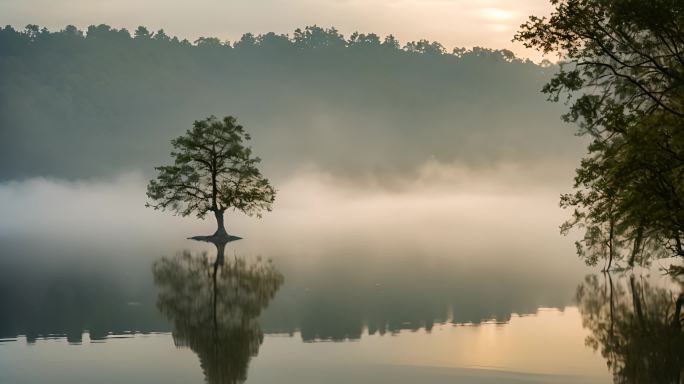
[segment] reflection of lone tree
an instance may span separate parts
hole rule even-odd
[[[150,181],[147,190],[147,196],[155,202],[146,205],[158,209],[170,209],[183,216],[194,214],[203,219],[208,212],[213,212],[217,220],[218,227],[214,236],[222,237],[227,235],[224,225],[224,212],[230,208],[258,217],[263,210],[270,210],[275,197],[275,191],[256,166],[261,159],[252,156],[251,148],[245,146],[243,142],[251,138],[231,115],[220,120],[212,116],[204,120],[194,121],[193,128],[184,135],[172,140],[174,165],[156,167],[159,173],[156,179]]]
[[[153,265],[154,280],[159,290],[157,305],[160,310],[174,324],[173,338],[177,346],[190,348],[198,355],[207,383],[237,383],[246,381],[248,364],[252,356],[256,356],[263,338],[263,334],[256,319],[276,293],[284,278],[270,263],[259,260],[251,264],[239,257],[225,262],[220,258],[211,264],[206,254],[194,258],[188,251],[174,258],[162,258]],[[219,254],[223,253],[224,242],[216,244]]]
[[[684,335],[681,327],[682,317],[681,308],[684,303],[684,295],[667,289],[654,287],[645,282],[638,282],[632,275],[628,282],[614,284],[608,273],[603,285],[596,275],[588,276],[585,282],[579,286],[577,294],[578,305],[583,319],[583,326],[591,331],[586,343],[601,352],[613,374],[615,383],[681,383],[684,378]]]

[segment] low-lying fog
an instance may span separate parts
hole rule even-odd
[[[558,235],[558,226],[568,214],[558,207],[558,196],[563,187],[559,185],[547,185],[531,179],[529,170],[497,169],[475,173],[463,168],[445,166],[434,163],[423,166],[416,179],[386,185],[374,184],[372,180],[354,184],[314,170],[302,170],[286,181],[276,185],[278,192],[275,208],[261,219],[247,217],[232,211],[227,218],[227,230],[246,239],[234,244],[241,252],[258,253],[274,257],[281,254],[298,255],[300,260],[319,257],[323,250],[363,248],[363,252],[389,256],[396,253],[425,253],[435,257],[461,258],[470,263],[491,263],[518,264],[533,259],[539,265],[578,265],[572,254],[572,240]],[[211,234],[215,228],[214,218],[208,215],[203,221],[193,217],[183,218],[144,207],[146,179],[138,173],[128,173],[114,179],[76,182],[38,178],[0,184],[0,232],[5,240],[22,241],[24,248],[47,243],[52,250],[59,245],[106,253],[106,248],[116,247],[115,258],[142,257],[146,255],[126,255],[127,251],[143,246],[156,252],[151,257],[193,245],[186,237],[199,234]]]
[[[550,273],[577,278],[573,271],[583,270],[582,263],[575,257],[572,239],[559,236],[558,225],[568,216],[558,206],[559,185],[544,185],[528,170],[494,169],[487,172],[473,173],[464,168],[427,164],[415,180],[398,182],[391,186],[375,185],[370,181],[362,185],[339,181],[331,175],[308,170],[299,172],[287,181],[277,184],[278,193],[275,208],[261,219],[247,217],[237,212],[230,212],[226,221],[228,231],[245,239],[229,245],[229,249],[243,255],[261,255],[275,260],[276,264],[309,265],[321,260],[343,258],[345,263],[397,262],[407,257],[415,256],[426,260],[448,260],[463,268],[487,267],[524,273]],[[136,172],[108,180],[70,182],[37,178],[19,182],[10,182],[0,185],[0,230],[3,245],[3,263],[39,261],[42,269],[70,260],[100,266],[110,263],[135,262],[148,263],[162,255],[171,255],[183,249],[212,249],[204,244],[186,240],[189,236],[214,233],[215,218],[182,217],[144,207],[146,179]]]
[[[270,258],[286,280],[262,320],[266,332],[300,332],[305,340],[359,338],[365,327],[382,332],[431,327],[434,322],[478,322],[488,320],[507,321],[513,313],[535,313],[539,307],[563,307],[573,304],[574,290],[588,270],[574,254],[573,239],[559,236],[558,226],[568,214],[558,207],[558,194],[569,186],[549,181],[541,170],[496,167],[484,172],[471,172],[467,168],[430,163],[422,167],[417,178],[390,183],[352,182],[310,169],[302,170],[276,185],[279,194],[273,211],[258,219],[231,212],[227,220],[228,231],[245,238],[228,245],[227,255]],[[6,304],[15,308],[17,319],[9,320],[8,335],[23,334],[27,319],[59,317],[68,308],[74,308],[76,319],[64,320],[76,329],[99,329],[104,333],[138,329],[165,330],[154,308],[155,297],[150,265],[161,257],[172,257],[184,249],[215,254],[213,246],[186,239],[190,236],[214,232],[214,219],[183,218],[144,207],[147,178],[132,172],[113,179],[70,182],[38,178],[1,184],[0,209],[5,213],[0,220],[3,267],[10,275],[0,286]],[[31,327],[38,335],[54,324],[38,324]],[[104,323],[91,315],[104,311],[110,319]],[[140,303],[137,314],[130,314],[129,302]],[[36,317],[31,305],[46,313]],[[64,332],[59,326],[50,332]]]

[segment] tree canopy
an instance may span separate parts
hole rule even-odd
[[[562,195],[561,206],[574,209],[573,217],[562,226],[563,233],[574,227],[586,228],[586,236],[578,244],[578,251],[591,265],[605,257],[609,267],[613,259],[627,259],[629,265],[659,257],[684,254],[681,242],[684,229],[684,3],[670,0],[552,0],[556,10],[547,18],[531,17],[516,36],[517,40],[546,53],[555,53],[564,60],[560,71],[542,88],[554,102],[564,98],[571,104],[564,120],[579,124],[579,134],[588,136],[591,140],[587,155],[577,170],[574,193]]]
[[[163,210],[169,209],[183,216],[194,214],[201,219],[210,211],[216,215],[219,227],[216,234],[225,234],[223,222],[223,214],[228,208],[250,215],[261,216],[262,210],[270,211],[276,192],[267,179],[263,177],[256,165],[260,162],[259,158],[252,155],[252,150],[243,143],[251,138],[233,116],[227,116],[220,120],[213,116],[201,120],[195,121],[192,128],[184,135],[172,140],[174,165],[156,167],[159,176],[148,183],[147,196],[153,201],[146,204],[150,207]]]

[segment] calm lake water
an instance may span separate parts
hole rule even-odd
[[[173,217],[141,208],[139,184],[135,179],[114,194],[94,186],[72,186],[47,183],[0,190],[4,209],[13,219],[0,221],[0,271],[0,383],[322,383],[538,383],[681,382],[684,363],[681,332],[672,321],[681,285],[662,275],[658,268],[607,275],[583,266],[574,253],[573,239],[559,236],[557,226],[566,215],[557,209],[557,194],[542,190],[536,193],[455,193],[448,192],[381,194],[360,198],[352,192],[335,194],[314,189],[301,205],[301,188],[283,187],[281,206],[262,220],[235,218],[227,227],[245,238],[226,245],[222,262],[216,262],[220,246],[184,239],[188,236],[210,232],[213,223]],[[71,196],[47,210],[38,222],[17,212],[40,202],[42,194]],[[94,207],[87,212],[77,209],[82,203]]]

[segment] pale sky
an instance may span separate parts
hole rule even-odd
[[[538,53],[524,49],[520,44],[511,42],[514,33],[529,15],[547,15],[552,8],[548,0],[193,0],[0,0],[0,24],[22,28],[27,24],[37,24],[56,31],[71,23],[82,29],[92,24],[107,24],[118,28],[125,27],[132,31],[140,24],[154,30],[162,28],[169,34],[193,40],[201,36],[219,37],[223,40],[236,41],[244,32],[263,33],[267,32],[290,33],[296,28],[314,24],[324,27],[334,26],[347,36],[354,31],[375,33],[382,36],[394,34],[403,43],[424,38],[438,41],[450,50],[456,46],[469,48],[475,46],[512,49],[517,55],[538,61],[541,57]]]

